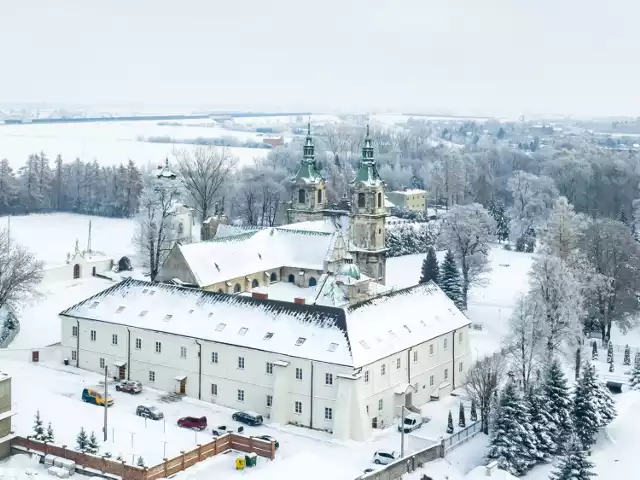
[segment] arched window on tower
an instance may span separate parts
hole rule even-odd
[[[377,196],[377,206],[378,208],[382,208],[382,193],[378,193]]]
[[[358,193],[358,207],[362,208],[365,207],[365,193]]]
[[[258,280],[254,279],[252,281],[252,288],[256,288],[259,287],[259,284]]]
[[[322,203],[322,190],[318,190],[317,195],[317,203],[320,204]]]
[[[304,189],[300,189],[298,193],[298,201],[300,204],[304,204],[306,199],[305,198],[305,193]]]

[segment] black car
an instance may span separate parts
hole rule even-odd
[[[277,450],[279,447],[279,442],[274,438],[270,436],[266,435],[262,435],[258,436],[253,436],[250,438],[255,438],[261,440],[269,442],[274,442],[275,449]]]
[[[263,417],[255,412],[237,412],[232,415],[232,420],[252,426],[257,426],[263,424]]]
[[[136,415],[139,416],[149,418],[153,420],[159,420],[165,417],[162,412],[154,406],[146,405],[139,405],[136,409]]]

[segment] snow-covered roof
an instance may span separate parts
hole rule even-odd
[[[407,189],[405,190],[394,191],[390,193],[392,193],[400,195],[409,195],[424,194],[428,193],[424,190],[420,189]]]
[[[273,352],[289,356],[357,367],[366,365],[470,324],[469,320],[458,310],[450,299],[433,283],[419,285],[387,294],[355,305],[348,309],[292,303],[205,291],[137,280],[128,279],[63,311],[61,315],[113,323]]]
[[[489,476],[487,473],[487,466],[478,466],[469,472],[464,478],[464,480],[484,480],[488,479],[493,480],[517,480],[517,477],[504,470],[498,468],[494,468]]]
[[[335,222],[330,218],[325,218],[321,220],[307,221],[290,224],[277,227],[278,230],[288,230],[318,232],[333,233],[343,228],[339,219]]]

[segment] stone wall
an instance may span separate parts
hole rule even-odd
[[[415,470],[422,467],[424,464],[444,457],[444,447],[440,444],[436,444],[417,452],[402,459],[397,460],[381,469],[362,475],[354,480],[395,480],[401,478],[404,474],[413,472]]]

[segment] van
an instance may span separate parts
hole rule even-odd
[[[258,426],[263,424],[263,417],[259,414],[254,412],[246,411],[236,412],[232,415],[232,420],[240,422],[249,425],[254,426]]]
[[[82,394],[82,400],[87,403],[92,403],[97,405],[104,406],[105,402],[104,395],[94,388],[84,388]],[[112,406],[114,402],[113,398],[109,395],[106,402],[108,406]]]
[[[420,428],[423,423],[423,418],[419,415],[414,413],[410,413],[405,416],[403,425],[398,425],[398,431],[404,431],[404,433],[408,433],[417,429]]]

